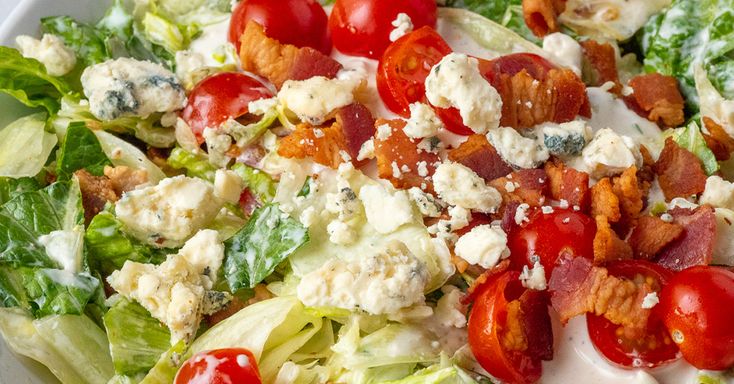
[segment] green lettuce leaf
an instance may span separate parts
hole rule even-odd
[[[110,160],[114,166],[126,166],[133,169],[138,169],[146,171],[149,183],[155,184],[167,177],[165,173],[142,152],[139,148],[125,140],[121,139],[110,133],[98,130],[93,132],[96,135],[100,145],[105,154]]]
[[[248,222],[237,234],[225,243],[225,255],[224,274],[233,293],[242,288],[252,288],[272,273],[279,264],[309,240],[308,230],[297,221],[283,214],[276,205],[270,204],[257,209]]]
[[[36,191],[42,188],[41,184],[37,179],[29,177],[13,178],[0,177],[0,205],[1,205],[23,193]]]
[[[539,45],[542,43],[542,39],[537,38],[527,26],[524,19],[522,8],[522,0],[464,0],[460,2],[454,2],[450,6],[465,8],[483,16],[515,32],[527,40]]]
[[[61,79],[48,75],[44,66],[38,60],[23,57],[17,49],[0,46],[0,91],[13,97],[29,107],[43,107],[52,115],[59,109],[59,99],[70,90],[69,85]]]
[[[56,145],[58,140],[55,134],[45,131],[45,113],[39,113],[18,119],[0,131],[0,176],[16,178],[21,177],[32,177],[37,175],[43,168]]]
[[[177,170],[186,170],[187,176],[200,178],[208,181],[213,182],[215,174],[217,168],[209,162],[205,155],[197,154],[185,150],[182,148],[178,147],[173,149],[167,161],[168,165]]]
[[[439,365],[435,365],[419,371],[403,379],[386,382],[383,384],[476,384],[477,382],[467,373],[460,368],[453,366],[443,368]]]
[[[671,6],[665,11],[651,18],[639,35],[644,56],[644,63],[646,71],[650,72],[654,71],[677,78],[691,110],[697,112],[699,103],[695,88],[694,69],[697,65],[701,65],[716,88],[728,99],[734,98],[734,40],[734,0],[674,0]]]
[[[23,283],[28,299],[31,304],[31,312],[38,318],[56,314],[69,314],[78,315],[83,314],[87,304],[95,293],[100,284],[98,279],[85,273],[77,274],[62,270],[54,269],[38,269],[32,270],[26,269],[19,271],[23,277]]]
[[[715,173],[719,170],[719,165],[713,152],[708,148],[705,140],[697,123],[692,122],[687,126],[676,130],[673,135],[673,138],[676,143],[683,148],[691,152],[700,159],[707,175],[711,175]]]
[[[95,134],[88,128],[84,122],[73,122],[68,128],[60,152],[57,162],[57,175],[60,180],[69,180],[76,170],[84,169],[93,175],[102,176],[104,167],[112,164],[105,154]]]
[[[231,170],[238,174],[242,179],[245,185],[257,198],[262,204],[266,204],[272,201],[275,196],[277,184],[267,173],[241,163],[236,163]]]
[[[104,42],[104,35],[102,31],[87,24],[78,22],[69,16],[54,16],[52,17],[46,17],[41,19],[41,27],[43,32],[54,34],[60,37],[68,47],[74,51],[77,57],[87,66],[103,62],[111,57]]]
[[[167,19],[174,23],[184,26],[198,25],[203,26],[214,24],[228,19],[231,13],[232,0],[135,0],[135,12],[137,19],[142,19],[146,13],[152,13],[158,15]]]
[[[180,357],[187,351],[187,346],[183,340],[181,340],[161,355],[159,359],[140,382],[140,384],[170,384],[174,379],[179,367],[182,362]]]
[[[159,264],[164,261],[167,254],[176,253],[168,249],[159,249],[151,247],[135,239],[124,234],[122,230],[123,225],[112,213],[105,211],[95,216],[88,227],[85,236],[85,241],[89,254],[89,261],[92,267],[106,276],[121,268],[127,260],[143,263]]]
[[[7,308],[19,307],[30,311],[30,305],[28,301],[23,284],[22,275],[12,268],[4,266],[0,266],[0,307]]]
[[[123,298],[110,308],[104,317],[104,324],[106,329],[115,370],[120,375],[133,375],[146,372],[156,364],[162,355],[171,347],[169,330],[157,320],[153,318],[147,310],[138,304]]]

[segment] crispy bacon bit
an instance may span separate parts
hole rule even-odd
[[[543,37],[559,30],[559,24],[557,20],[558,16],[565,10],[566,4],[566,0],[523,0],[522,5],[525,22],[531,31],[538,37]]]
[[[619,79],[616,64],[616,53],[613,47],[607,43],[600,43],[594,40],[589,39],[581,42],[585,58],[592,69],[592,76],[591,85],[596,86],[600,86],[608,82],[613,82],[614,86],[611,90],[611,92],[619,95],[622,89]]]
[[[683,227],[683,235],[666,246],[660,253],[657,263],[662,265],[672,270],[678,271],[697,265],[708,265],[713,259],[713,250],[716,240],[716,225],[715,210],[710,206],[704,205],[693,210],[682,208],[675,208],[669,212],[673,217],[675,223]]]
[[[479,288],[489,281],[493,277],[500,274],[509,269],[510,263],[510,259],[505,259],[499,263],[491,269],[487,270],[475,279],[473,283],[467,290],[466,295],[462,298],[461,302],[466,305],[471,304],[474,300],[479,292]]]
[[[517,128],[528,128],[544,122],[554,122],[559,123],[571,121],[578,115],[590,117],[591,111],[585,85],[581,81],[575,73],[567,69],[551,69],[544,79],[535,79],[525,69],[513,75],[504,73],[497,76],[493,84],[500,94],[503,102],[501,122],[502,126]]]
[[[666,199],[669,201],[677,197],[681,197],[685,198],[704,192],[707,177],[702,167],[700,160],[691,152],[677,145],[672,138],[667,138],[665,144],[664,148],[653,168],[654,172],[658,175],[658,181]]]
[[[448,158],[452,161],[462,164],[471,169],[488,182],[500,177],[505,176],[512,172],[512,168],[502,159],[494,147],[490,144],[485,135],[476,134],[468,137],[468,139],[458,147],[449,151]]]
[[[731,157],[731,153],[734,152],[734,139],[725,131],[723,127],[708,117],[704,117],[703,121],[706,128],[709,132],[708,134],[704,133],[704,137],[708,146],[714,153],[718,161],[726,161]]]
[[[621,219],[620,202],[618,197],[614,192],[610,178],[605,178],[601,180],[591,188],[591,212],[592,216],[605,216],[607,221],[612,222],[617,222]]]
[[[133,190],[138,186],[148,182],[148,176],[147,171],[140,169],[134,169],[124,166],[110,167],[105,165],[104,174],[109,180],[116,195],[120,196],[125,192]]]
[[[547,361],[553,359],[553,334],[551,325],[551,321],[548,309],[549,303],[547,292],[529,289],[524,292],[519,299],[520,303],[520,307],[522,326],[525,333],[525,338],[532,341],[528,346],[526,353],[531,356]]]
[[[543,169],[524,169],[514,172],[507,176],[493,180],[489,184],[500,192],[503,198],[504,205],[511,202],[526,203],[532,206],[542,206],[545,202],[548,195],[549,185],[547,175]]]
[[[637,176],[638,172],[636,167],[632,166],[624,171],[622,174],[613,179],[613,190],[619,199],[622,218],[621,223],[627,226],[628,228],[634,225],[643,208],[644,204],[643,200],[645,192],[640,186],[641,182],[639,181]]]
[[[626,99],[627,103],[631,103],[638,108],[633,108],[644,112],[643,116],[654,122],[670,127],[680,126],[684,121],[684,100],[678,88],[678,84],[675,77],[667,76],[656,73],[635,76],[630,80],[629,85],[633,90],[633,94]]]
[[[342,127],[346,145],[346,151],[352,158],[356,159],[363,144],[373,136],[375,132],[375,120],[367,107],[359,103],[354,103],[345,107],[339,109],[336,114],[336,118]]]
[[[545,166],[545,170],[549,178],[551,195],[556,200],[566,200],[570,206],[577,207],[583,212],[587,212],[591,203],[591,191],[589,187],[589,175],[584,172],[578,171],[570,167],[566,167],[564,163],[558,160],[551,162],[546,162]]]
[[[107,202],[116,202],[119,198],[115,191],[111,182],[106,176],[95,176],[83,169],[73,173],[78,179],[82,197],[82,202],[84,209],[85,222],[89,224],[94,216],[103,210]]]
[[[566,260],[554,269],[549,282],[549,287],[551,294],[551,304],[560,316],[560,319],[564,324],[571,318],[588,312],[603,316],[613,323],[634,329],[643,329],[647,324],[650,310],[641,308],[645,296],[654,290],[645,282],[638,283],[628,280],[610,276],[606,268],[594,266],[589,260],[581,257],[577,257]]]
[[[676,223],[668,223],[656,216],[642,216],[637,220],[637,225],[633,230],[628,240],[628,242],[632,248],[636,258],[649,260],[654,258],[663,248],[673,241],[679,238],[683,233],[683,227]]]
[[[381,120],[376,121],[376,126],[390,125],[391,133],[385,140],[375,137],[375,155],[377,160],[378,172],[379,177],[390,181],[396,188],[403,189],[418,187],[430,192],[433,190],[432,183],[426,178],[434,174],[436,164],[441,161],[437,153],[428,152],[418,148],[419,141],[410,139],[403,131],[405,120]],[[425,165],[425,176],[422,169]]]
[[[266,78],[279,89],[286,80],[302,80],[317,76],[324,76],[332,79],[342,67],[339,63],[318,51],[308,47],[300,48],[287,44],[283,44],[266,36],[262,27],[254,21],[249,21],[240,40],[241,44],[240,56],[243,69]]]
[[[317,163],[336,169],[345,159],[341,156],[340,151],[345,151],[346,143],[341,126],[338,122],[334,122],[331,126],[325,127],[314,127],[305,123],[300,124],[296,127],[295,131],[281,140],[278,149],[278,155],[288,158],[296,158],[301,159],[310,157]]]
[[[594,264],[600,264],[611,261],[631,259],[633,255],[632,249],[626,242],[619,238],[617,234],[611,227],[608,220],[605,216],[601,215],[594,217],[598,228],[593,241],[594,257]]]

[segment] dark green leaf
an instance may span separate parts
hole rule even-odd
[[[69,91],[70,87],[61,79],[48,75],[44,66],[38,60],[23,57],[16,49],[0,46],[0,91],[10,95],[29,107],[43,107],[52,114],[59,110],[59,101],[63,95]]]
[[[111,57],[104,42],[104,35],[101,31],[94,27],[77,21],[68,16],[55,16],[41,19],[41,25],[44,33],[51,33],[59,36],[63,39],[64,43],[76,53],[77,57],[87,65],[97,64],[105,61]]]
[[[283,214],[275,204],[270,204],[257,209],[253,214],[249,222],[232,238],[225,243],[225,264],[224,273],[232,292],[245,288],[252,288],[272,273],[279,264],[309,240],[308,230],[295,220]]]
[[[67,271],[55,269],[21,269],[24,286],[31,304],[31,310],[37,318],[55,314],[82,314],[88,302],[99,286],[99,280],[87,274],[74,274]]]
[[[30,309],[20,273],[10,267],[0,266],[0,307],[10,308],[13,307],[19,307],[27,309]]]
[[[60,180],[66,180],[70,179],[73,173],[78,170],[83,169],[94,175],[101,176],[105,166],[112,164],[105,154],[95,134],[88,128],[84,122],[73,122],[68,127],[64,142],[61,148],[59,157],[57,163],[57,175]]]
[[[21,194],[27,192],[31,192],[39,190],[42,187],[36,178],[24,177],[19,179],[7,178],[0,178],[0,205],[1,205]]]
[[[170,349],[170,333],[168,329],[150,315],[148,311],[140,305],[126,299],[120,299],[107,313],[104,317],[104,323],[107,333],[112,357],[116,372],[123,375],[132,375],[147,371],[155,365],[163,353]]]

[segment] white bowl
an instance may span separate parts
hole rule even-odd
[[[15,47],[14,38],[21,34],[40,36],[40,18],[48,16],[67,15],[81,21],[95,22],[102,17],[110,4],[110,0],[23,0],[7,17],[4,23],[0,27],[0,45]],[[0,383],[5,384],[46,383],[58,383],[54,376],[42,365],[30,359],[13,354],[0,337]],[[29,109],[13,99],[0,93],[0,129],[16,118],[28,113]],[[4,8],[7,2],[3,2],[0,8]],[[7,12],[7,9],[1,9],[0,12]]]

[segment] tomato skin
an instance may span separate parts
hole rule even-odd
[[[603,317],[592,314],[587,314],[587,323],[589,335],[595,347],[607,360],[624,368],[653,368],[675,360],[679,357],[678,347],[672,342],[662,321],[662,314],[659,306],[654,306],[643,336],[636,334],[629,337],[624,335],[624,331]],[[644,279],[651,283],[653,289],[658,293],[672,277],[672,272],[656,264],[642,260],[627,260],[613,262],[606,265],[610,275],[634,280]]]
[[[494,85],[497,86],[497,74],[506,74],[512,76],[525,69],[532,78],[539,80],[543,80],[549,71],[555,67],[551,62],[540,56],[529,53],[516,53],[499,57],[490,61],[480,59],[479,68],[484,77]]]
[[[248,103],[259,99],[272,97],[273,93],[263,84],[258,80],[245,74],[230,72],[224,72],[207,77],[196,85],[189,95],[187,104],[182,112],[181,117],[191,128],[200,143],[204,142],[202,134],[206,127],[217,127],[229,119],[241,117],[248,112]]]
[[[179,370],[175,378],[174,384],[189,384],[198,383],[221,384],[233,383],[246,384],[262,384],[255,357],[249,350],[242,348],[227,348],[197,353],[186,361]]]
[[[684,270],[673,276],[661,293],[659,305],[663,314],[663,321],[674,340],[678,345],[684,358],[696,368],[711,370],[724,370],[734,366],[734,328],[731,323],[734,318],[734,273],[724,268],[709,266],[696,266]]]
[[[538,208],[528,215],[529,221],[519,227],[515,227],[508,235],[508,246],[511,252],[512,269],[521,270],[524,265],[533,266],[533,256],[538,256],[546,272],[546,276],[550,276],[558,261],[559,257],[563,251],[569,252],[574,256],[578,256],[593,259],[593,240],[596,233],[596,224],[594,219],[580,212],[555,207],[553,213],[545,214]]]
[[[508,303],[517,298],[508,296],[518,296],[523,289],[519,282],[519,271],[505,271],[498,275],[490,277],[488,281],[478,288],[480,291],[473,304],[468,321],[468,328],[469,344],[472,351],[479,364],[493,376],[505,382],[512,384],[531,383],[537,382],[541,378],[542,368],[541,360],[519,352],[505,350],[500,341],[500,332],[506,318]]]
[[[227,39],[236,46],[238,53],[240,49],[239,40],[248,22],[252,19],[262,25],[267,36],[277,40],[282,43],[290,44],[300,47],[310,47],[318,50],[327,55],[331,52],[332,46],[327,27],[328,19],[323,7],[315,0],[241,0],[233,10]]]
[[[415,30],[425,26],[435,27],[437,19],[437,7],[435,1],[429,0],[336,0],[329,18],[329,28],[333,37],[334,46],[340,51],[346,54],[379,59],[385,50],[390,44],[389,36],[394,27],[392,23],[399,13],[405,13],[410,17]]]

